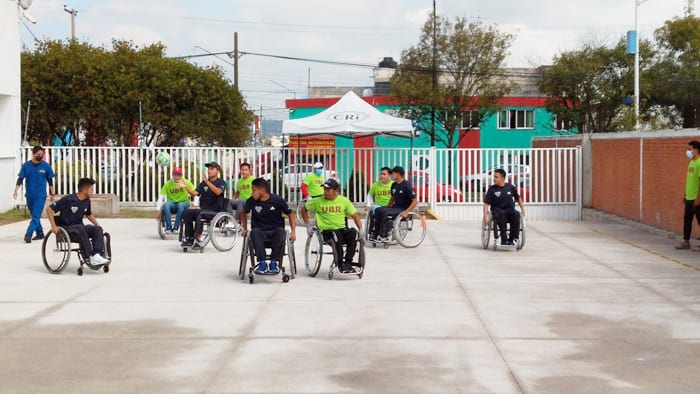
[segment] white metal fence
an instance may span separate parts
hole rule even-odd
[[[94,192],[116,194],[122,206],[146,206],[155,204],[160,188],[169,177],[173,167],[183,167],[184,176],[196,184],[206,174],[204,163],[216,160],[222,167],[222,177],[229,185],[227,192],[229,197],[233,195],[233,185],[238,176],[238,169],[241,163],[250,163],[255,175],[270,180],[272,191],[285,197],[294,204],[300,199],[300,184],[315,162],[319,161],[325,164],[327,177],[335,177],[341,185],[341,192],[357,203],[363,203],[370,186],[378,179],[382,167],[403,166],[418,195],[419,202],[428,205],[440,215],[450,219],[475,219],[481,217],[481,204],[486,189],[492,180],[494,168],[504,168],[508,174],[508,180],[519,187],[528,206],[529,218],[562,219],[580,219],[581,169],[580,148],[527,149],[444,149],[370,148],[331,148],[309,149],[203,147],[195,148],[77,147],[47,147],[45,157],[56,173],[55,185],[58,194],[72,193],[80,177],[92,177],[97,181]],[[160,167],[155,162],[155,155],[163,150],[172,157],[168,166]],[[22,159],[30,158],[30,149],[22,149]]]

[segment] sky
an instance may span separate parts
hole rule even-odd
[[[76,22],[76,37],[98,45],[109,45],[112,38],[127,39],[141,45],[160,41],[166,45],[169,57],[233,50],[233,32],[239,33],[239,49],[243,51],[316,59],[375,64],[387,55],[400,60],[401,51],[417,42],[420,28],[433,8],[430,0],[215,0],[206,1],[184,0],[35,0],[29,10],[38,23],[20,27],[22,43],[31,50],[34,40],[32,33],[39,38],[64,39],[70,37],[70,15],[63,11],[64,4],[78,11]],[[552,64],[552,58],[563,51],[576,49],[580,44],[592,40],[613,44],[634,27],[635,0],[489,0],[437,0],[438,14],[453,18],[459,16],[494,24],[501,30],[515,35],[505,66],[526,67]],[[263,119],[285,119],[284,99],[305,96],[310,67],[311,86],[371,86],[371,69],[274,59],[245,55],[240,58],[239,67],[240,86],[249,108],[259,112],[262,105]],[[648,0],[639,7],[639,29],[641,38],[648,38],[667,20],[684,13],[687,0]],[[208,57],[193,60],[201,64],[219,64],[233,80],[232,59]]]

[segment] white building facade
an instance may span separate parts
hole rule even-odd
[[[9,210],[13,205],[12,192],[19,166],[19,154],[21,142],[21,104],[20,97],[21,89],[20,40],[18,7],[16,1],[0,1],[0,211]]]

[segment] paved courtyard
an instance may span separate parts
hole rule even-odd
[[[185,392],[310,393],[320,392],[435,393],[684,393],[699,392],[700,380],[700,253],[674,251],[672,240],[647,234],[623,225],[595,223],[530,222],[526,248],[521,253],[485,251],[480,246],[479,222],[432,222],[425,243],[417,249],[368,249],[365,278],[326,280],[326,264],[317,279],[303,275],[303,230],[297,243],[300,276],[286,285],[277,277],[259,280],[253,285],[237,280],[240,245],[231,252],[182,253],[174,240],[159,240],[153,219],[103,219],[103,226],[113,234],[113,265],[110,274],[91,271],[78,278],[75,259],[62,275],[49,275],[41,264],[40,243],[20,243],[26,222],[0,227],[0,392],[123,393]]]

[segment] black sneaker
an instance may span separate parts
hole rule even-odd
[[[24,242],[27,243],[31,243],[31,238],[29,236],[25,236],[24,238]]]
[[[194,244],[194,239],[185,239],[185,240],[181,242],[181,246],[186,247],[192,247]]]
[[[33,240],[41,240],[45,237],[44,236],[43,234],[39,234],[35,235],[32,239]]]

